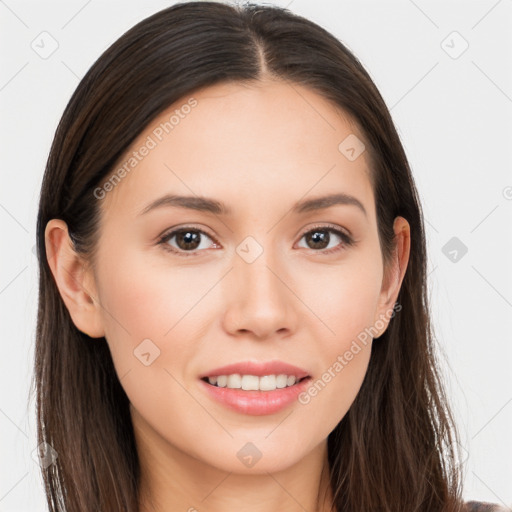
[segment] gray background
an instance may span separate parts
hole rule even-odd
[[[429,278],[434,326],[441,351],[445,356],[444,371],[466,454],[464,497],[512,505],[512,389],[510,366],[512,351],[512,175],[510,146],[512,142],[512,0],[466,1],[327,1],[288,0],[271,2],[310,18],[335,34],[354,52],[370,73],[390,109],[411,164],[424,208],[429,250]],[[0,300],[2,356],[0,360],[0,511],[40,511],[46,509],[37,462],[32,457],[36,444],[33,402],[27,403],[32,366],[38,285],[37,261],[34,254],[36,213],[43,170],[57,123],[78,81],[106,47],[141,19],[173,3],[168,1],[120,1],[78,0],[51,2],[0,0],[1,46],[0,91],[1,166],[0,211],[2,262],[0,269]]]

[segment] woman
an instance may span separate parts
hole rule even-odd
[[[252,5],[235,7],[213,2],[193,2],[175,5],[146,19],[127,32],[102,55],[79,84],[58,127],[44,176],[38,219],[37,244],[41,271],[35,371],[39,441],[58,456],[43,472],[50,511],[85,511],[233,510],[440,511],[474,510],[483,504],[462,504],[456,446],[457,436],[437,368],[428,313],[425,240],[421,208],[407,159],[383,99],[359,62],[338,40],[314,23],[276,7]]]

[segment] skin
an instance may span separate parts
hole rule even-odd
[[[331,497],[327,468],[327,437],[352,405],[367,370],[372,340],[306,405],[297,402],[274,415],[252,416],[232,411],[208,397],[200,387],[199,374],[219,366],[243,360],[282,360],[306,369],[316,380],[348,349],[359,334],[387,315],[379,335],[388,327],[390,311],[396,301],[409,258],[410,228],[405,218],[395,218],[396,249],[390,266],[385,270],[379,244],[374,195],[370,184],[367,153],[350,162],[337,148],[349,133],[365,140],[354,124],[328,101],[306,87],[266,80],[248,85],[224,84],[202,89],[193,95],[199,104],[101,201],[102,221],[97,259],[94,268],[72,251],[65,222],[54,218],[45,230],[48,259],[58,287],[76,327],[93,338],[106,337],[122,385],[128,395],[143,475],[141,510],[278,511],[327,510]],[[208,196],[226,203],[234,212],[228,216],[164,206],[139,217],[142,208],[165,193]],[[184,257],[164,250],[157,237],[178,227],[191,226],[205,231],[195,256]],[[335,205],[323,210],[299,214],[289,213],[295,201],[340,191],[359,198],[368,215],[352,205]],[[317,248],[305,232],[327,223],[349,231],[356,243],[349,247],[332,231],[328,248]],[[136,346],[149,337],[161,353],[148,367],[133,356]],[[239,257],[236,248],[251,235],[264,251],[252,264]],[[127,154],[141,146],[153,129],[190,98],[184,98],[161,114],[135,141]],[[251,469],[242,464],[236,454],[248,441],[254,444],[263,456]],[[182,253],[188,250],[175,237],[166,243]],[[317,509],[317,495],[327,493]],[[342,249],[326,255],[325,250],[336,247]]]

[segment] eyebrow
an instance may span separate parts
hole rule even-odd
[[[163,207],[177,207],[227,216],[232,214],[231,210],[228,206],[221,202],[211,198],[200,196],[183,196],[171,194],[167,194],[149,203],[138,215],[143,215],[155,209]],[[336,193],[297,202],[291,209],[293,213],[297,214],[325,209],[335,205],[351,205],[355,206],[363,212],[367,218],[367,213],[362,203],[356,197],[343,193]]]

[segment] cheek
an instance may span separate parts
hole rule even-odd
[[[205,422],[204,411],[183,386],[190,371],[197,345],[191,341],[198,337],[205,318],[213,304],[207,292],[215,282],[212,276],[205,276],[196,271],[175,265],[148,264],[149,258],[135,255],[130,257],[111,252],[98,277],[101,287],[98,291],[103,308],[106,336],[117,374],[130,401],[142,418],[147,419],[160,434],[178,440],[187,438],[192,434],[201,436],[199,417]],[[183,428],[178,423],[168,421],[178,411],[187,411],[187,416],[196,419]]]
[[[193,336],[192,325],[197,325],[197,312],[201,311],[202,315],[206,315],[210,303],[208,295],[209,290],[215,282],[214,276],[197,270],[177,265],[166,264],[164,258],[156,260],[141,253],[135,255],[118,258],[113,256],[103,265],[99,281],[101,285],[99,292],[103,309],[108,341],[117,349],[134,348],[145,339],[151,339],[162,350],[172,340],[184,340]]]
[[[214,289],[218,276],[195,267],[167,263],[164,258],[151,258],[141,253],[122,251],[116,252],[112,250],[102,266],[98,281],[102,284],[99,291],[108,343],[116,372],[129,399],[143,417],[152,418],[159,425],[168,425],[168,419],[173,410],[189,410],[199,417],[202,411],[182,386],[194,371],[194,363],[209,319],[215,316]]]
[[[317,339],[322,348],[318,344],[315,348],[332,359],[335,351],[345,350],[345,346],[361,332],[370,327],[374,321],[379,302],[382,277],[381,268],[374,258],[359,256],[348,260],[337,267],[331,266],[302,272],[300,292],[310,309],[319,320],[323,328]]]
[[[331,432],[347,413],[358,394],[366,373],[371,354],[372,338],[367,335],[363,337],[358,329],[351,331],[344,331],[342,335],[337,338],[337,342],[328,346],[324,345],[323,359],[325,363],[322,369],[312,380],[309,386],[299,397],[299,403],[304,406],[309,415],[318,418],[322,418],[322,434],[326,436]],[[316,427],[311,426],[313,435]]]
[[[316,273],[314,292],[309,295],[322,322],[317,331],[316,344],[308,349],[308,356],[312,361],[321,360],[322,364],[310,386],[299,401],[317,417],[325,417],[327,433],[331,431],[348,411],[360,388],[366,373],[371,353],[372,337],[372,327],[379,300],[382,276],[380,266],[374,260],[361,258],[357,264],[342,266],[335,272]]]

